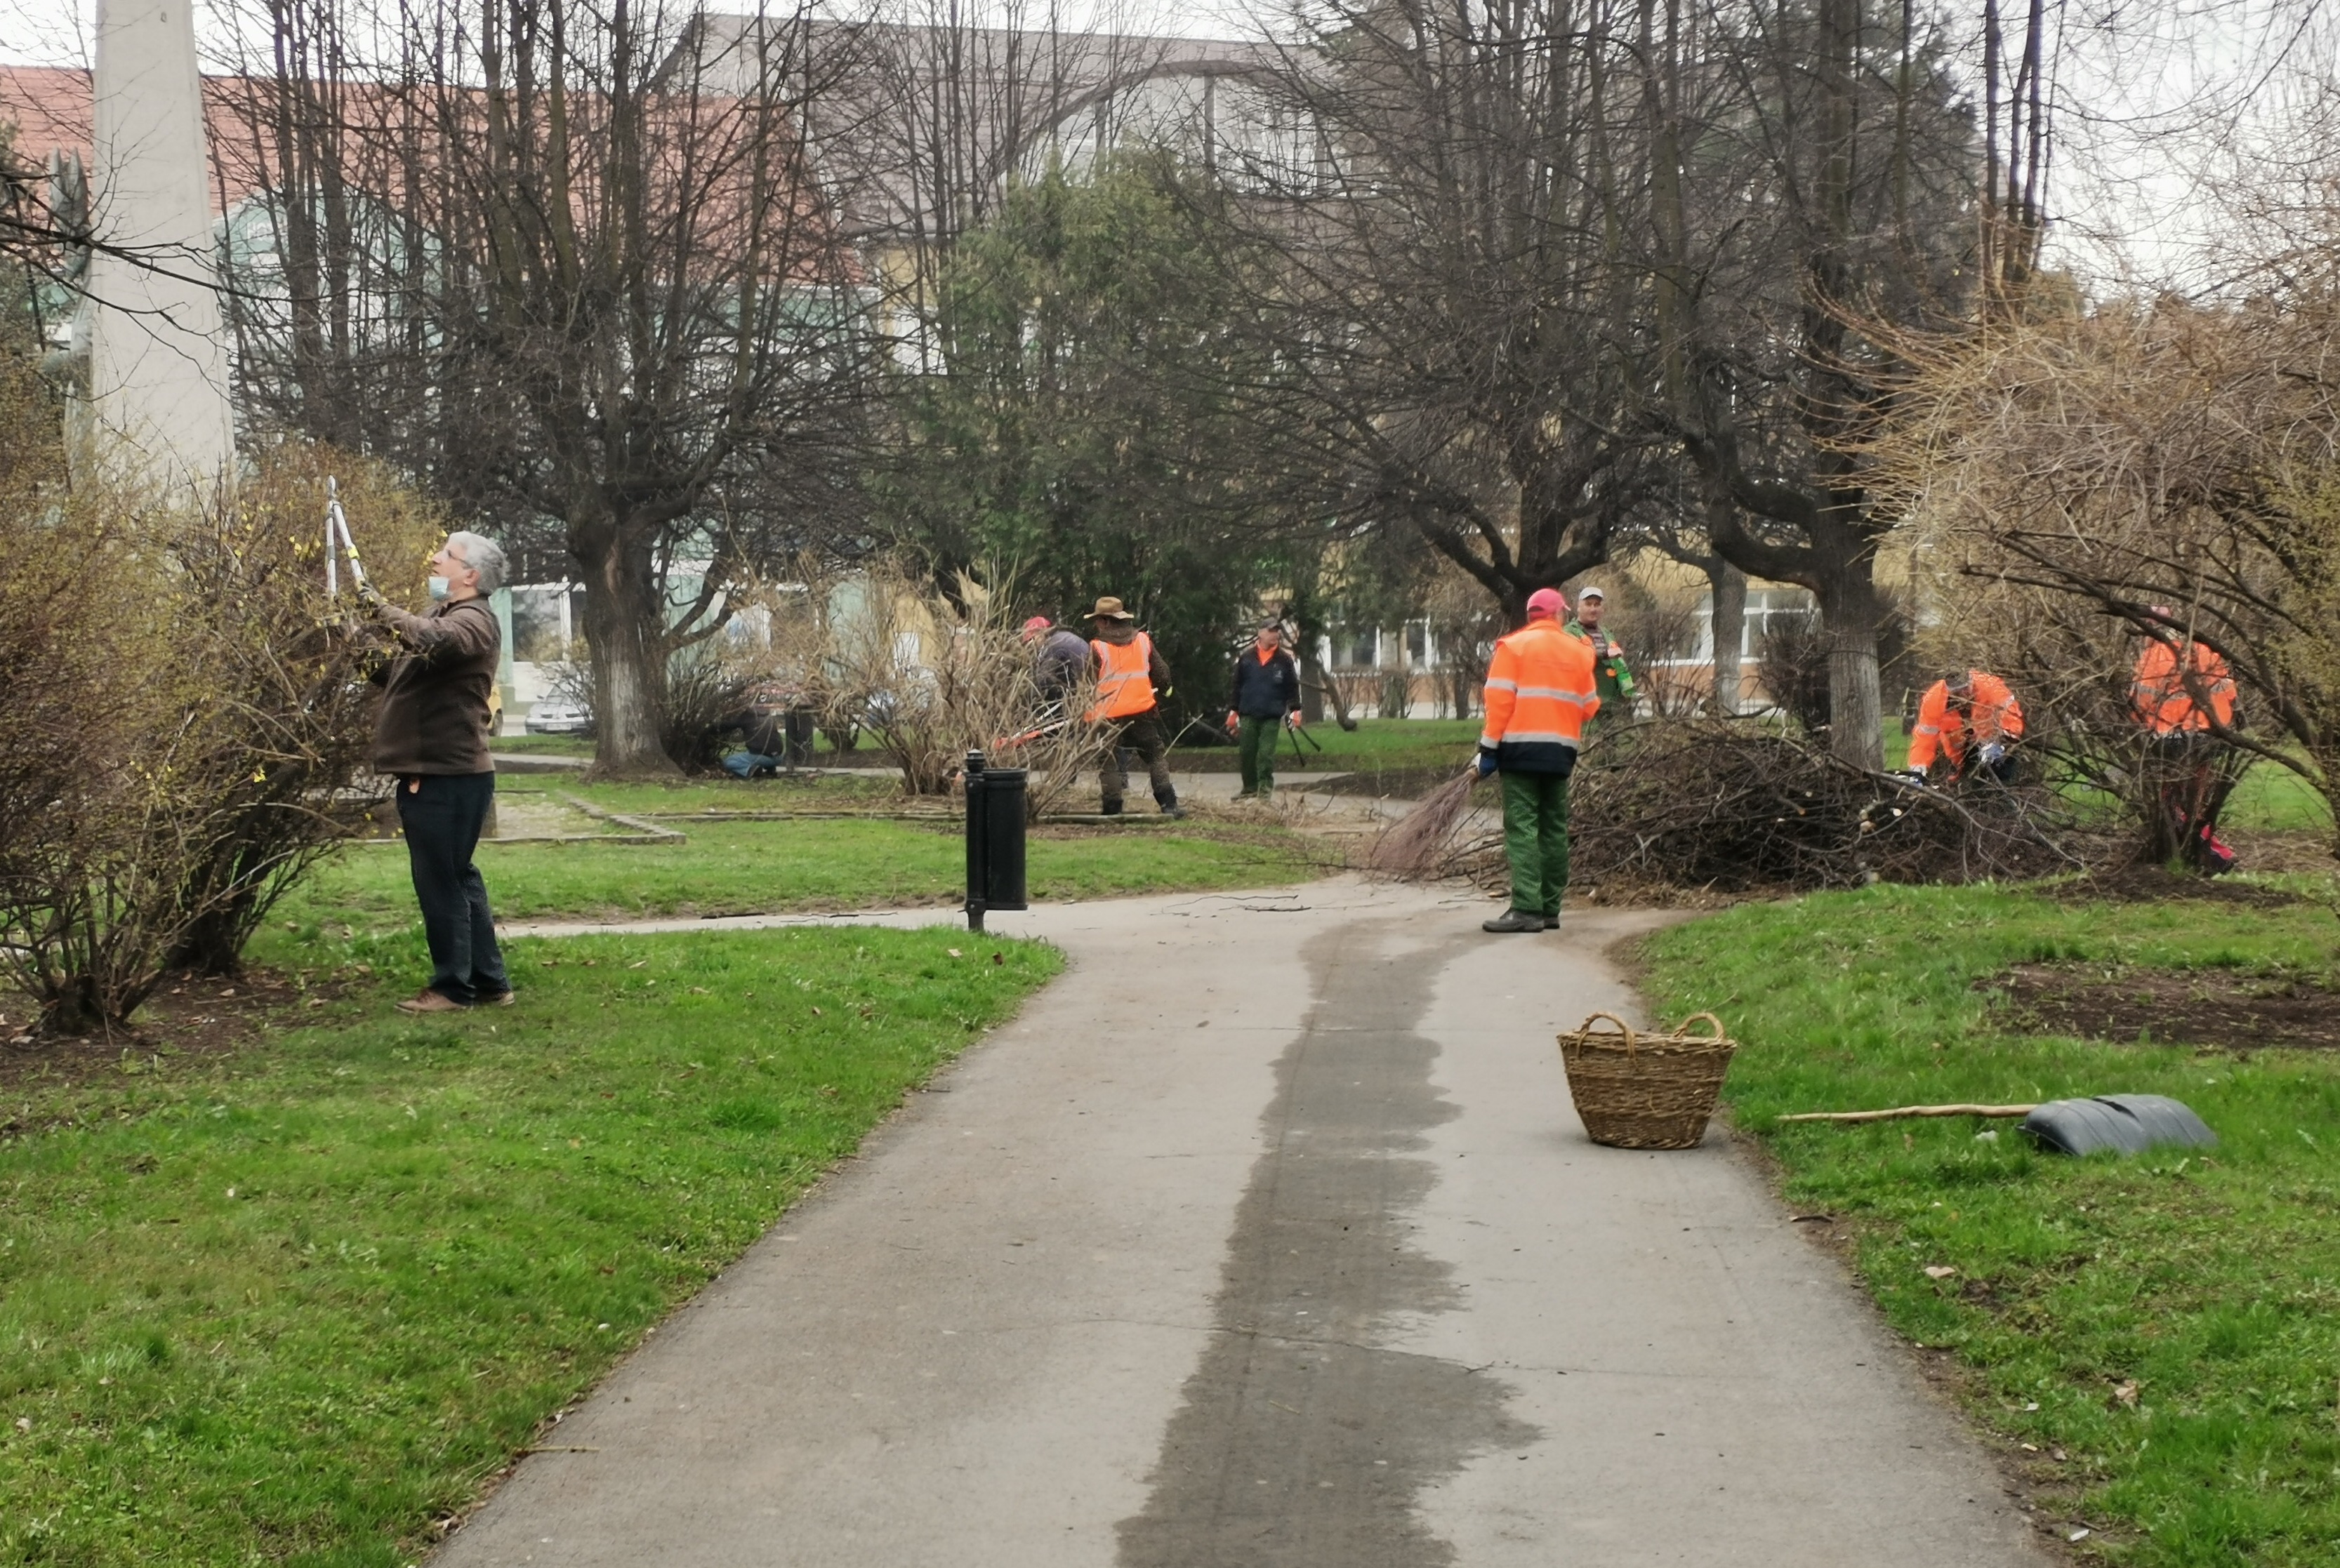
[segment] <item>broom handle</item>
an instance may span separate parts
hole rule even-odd
[[[1900,1119],[1975,1116],[1988,1118],[2010,1118],[2026,1116],[2038,1108],[2035,1104],[1991,1105],[1974,1103],[1909,1106],[1881,1109],[1800,1113],[1780,1116],[1775,1119],[1780,1122],[1867,1123]]]

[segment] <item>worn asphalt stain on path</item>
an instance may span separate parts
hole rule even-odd
[[[921,1094],[621,1366],[435,1554],[431,1568],[2046,1568],[1983,1455],[1933,1399],[1853,1282],[1810,1244],[1727,1141],[1662,1156],[1595,1148],[1572,1117],[1552,1035],[1596,1009],[1635,1011],[1606,950],[1657,922],[1636,912],[1580,911],[1561,933],[1484,939],[1478,898],[1339,878],[1289,894],[1244,891],[1041,908],[996,923],[1063,944],[1067,972]],[[892,925],[950,919],[920,911],[875,917]]]
[[[1145,1509],[1118,1525],[1121,1568],[1439,1568],[1456,1560],[1453,1546],[1423,1526],[1416,1504],[1423,1489],[1448,1478],[1476,1453],[1533,1442],[1541,1434],[1505,1415],[1508,1385],[1451,1360],[1389,1348],[1378,1342],[1406,1323],[1463,1306],[1450,1267],[1420,1248],[1412,1217],[1438,1178],[1424,1151],[1427,1132],[1457,1113],[1431,1080],[1439,1046],[1418,1030],[1436,974],[1459,942],[1408,945],[1400,922],[1380,920],[1323,932],[1302,950],[1315,1005],[1277,1066],[1278,1092],[1263,1118],[1264,1147],[1235,1216],[1215,1310],[1217,1328],[1165,1434]]]

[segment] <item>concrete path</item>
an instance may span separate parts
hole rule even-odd
[[[620,1370],[440,1553],[441,1568],[511,1564],[952,1568],[1395,1568],[1673,1564],[1793,1568],[2037,1564],[1994,1472],[1829,1258],[1806,1242],[1719,1135],[1696,1152],[1635,1155],[1590,1145],[1572,1114],[1552,1036],[1595,1009],[1631,1005],[1602,949],[1655,922],[1643,913],[1593,912],[1543,937],[1482,937],[1483,901],[1341,880],[1294,891],[1091,902],[994,919],[995,930],[1047,936],[1071,955],[1070,972],[946,1076]]]

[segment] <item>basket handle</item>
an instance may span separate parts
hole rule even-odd
[[[1604,1011],[1596,1011],[1588,1017],[1578,1032],[1581,1034],[1591,1034],[1594,1022],[1604,1019],[1614,1024],[1622,1034],[1629,1060],[1632,1060],[1637,1052],[1637,1043],[1634,1031],[1628,1021],[1615,1014]]]
[[[1701,1011],[1686,1018],[1677,1031],[1677,1034],[1686,1034],[1691,1025],[1700,1021],[1706,1021],[1711,1028],[1711,1039],[1718,1041],[1727,1039],[1727,1030],[1720,1019],[1711,1011]]]

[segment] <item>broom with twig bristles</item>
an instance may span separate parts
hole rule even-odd
[[[1364,867],[1403,880],[1415,880],[1442,873],[1450,861],[1453,837],[1466,811],[1472,788],[1479,777],[1474,767],[1428,794],[1403,818],[1383,830],[1366,852]]]

